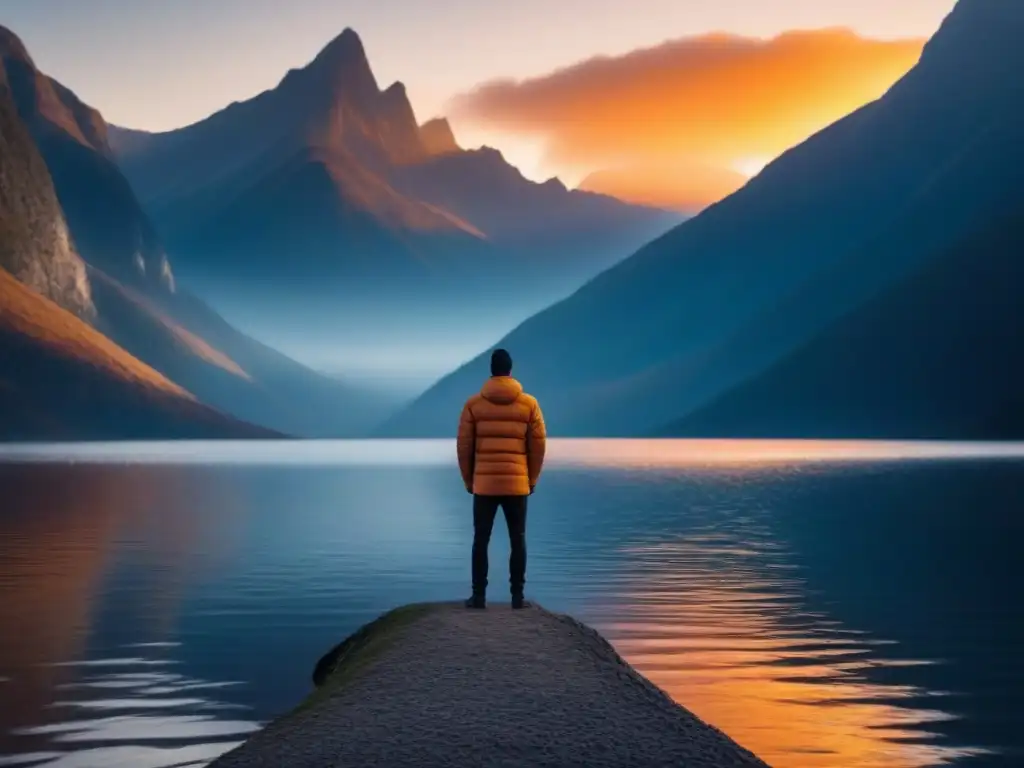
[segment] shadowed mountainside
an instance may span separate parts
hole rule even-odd
[[[61,439],[151,437],[258,437],[272,434],[221,415],[197,402],[190,393],[132,356],[88,325],[97,315],[86,265],[75,251],[49,172],[16,108],[7,76],[8,53],[28,59],[20,40],[0,31],[0,149],[0,397],[0,439]]]
[[[10,84],[8,92],[17,108],[4,113],[4,133],[12,132],[35,145],[15,161],[52,174],[57,199],[27,204],[29,186],[19,186],[5,162],[3,195],[12,203],[3,226],[34,227],[36,232],[55,231],[54,248],[76,246],[89,267],[89,280],[79,259],[55,259],[42,250],[38,234],[31,249],[13,249],[3,264],[34,286],[45,279],[27,269],[63,269],[58,284],[80,282],[78,301],[97,329],[132,354],[208,404],[244,420],[287,433],[310,436],[344,436],[364,431],[382,415],[384,405],[349,386],[317,374],[235,330],[202,302],[177,287],[159,239],[115,161],[107,140],[107,127],[100,114],[83,103],[67,89],[38,71],[20,39],[0,26],[0,59]],[[68,213],[66,234],[60,208]]]
[[[129,185],[116,166],[106,142],[106,125],[99,113],[81,102],[72,92],[39,71],[21,41],[10,31],[0,27],[0,54],[19,113],[45,160],[77,248],[84,259],[119,280],[171,289],[173,278],[163,250],[149,221],[139,206]]]
[[[17,113],[8,85],[5,66],[0,61],[0,155],[3,159],[0,169],[0,268],[5,269],[26,285],[77,315],[90,318],[94,312],[85,265],[73,248],[66,223],[45,164]],[[0,47],[5,44],[0,30]]]
[[[646,435],[698,408],[749,376],[753,377],[835,320],[1001,212],[1016,210],[1024,196],[1024,159],[1019,140],[1024,123],[1019,76],[1024,57],[1019,42],[1024,32],[1024,6],[996,0],[962,0],[924,50],[920,63],[885,95],[784,154],[738,192],[646,246],[634,256],[594,279],[571,297],[528,320],[499,343],[516,357],[516,372],[544,405],[552,431],[559,434]],[[486,373],[485,354],[439,382],[384,429],[385,434],[446,434],[451,432],[450,415]]]
[[[18,282],[0,268],[0,440],[146,439],[235,437],[240,438],[271,437],[274,433],[228,418],[198,402],[190,393],[124,351],[76,316]]]
[[[1024,359],[1014,353],[1024,333],[1024,310],[1020,288],[1024,281],[1024,212],[1022,208],[991,223],[881,295],[835,323],[761,375],[744,383],[665,431],[665,435],[746,437],[1009,438],[1024,435]]]
[[[186,293],[179,293],[169,300],[159,301],[92,270],[93,293],[100,315],[97,326],[130,351],[143,357],[170,378],[202,396],[203,401],[226,412],[301,437],[345,437],[363,434],[385,415],[388,402],[317,373],[236,330],[200,300]]]

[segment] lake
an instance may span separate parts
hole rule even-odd
[[[774,765],[800,767],[1024,766],[1024,625],[1020,569],[1024,502],[1024,444],[553,440],[546,472],[529,506],[527,596],[554,610],[572,613],[603,632],[627,660],[684,705]],[[393,606],[414,601],[462,599],[469,594],[470,502],[455,468],[451,441],[0,445],[0,764],[65,768],[198,768],[304,698],[316,659],[344,636]],[[491,601],[506,600],[508,544],[500,520],[491,546]]]

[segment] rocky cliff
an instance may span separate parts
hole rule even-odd
[[[20,120],[9,88],[4,67],[0,63],[0,266],[26,285],[78,316],[89,318],[95,314],[84,263],[75,251],[45,163]],[[0,47],[4,44],[0,35]]]

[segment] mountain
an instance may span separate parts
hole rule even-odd
[[[1024,57],[1018,41],[1024,31],[1024,6],[999,0],[961,0],[925,49],[918,65],[883,96],[782,155],[739,191],[651,243],[559,303],[522,324],[499,343],[511,350],[526,386],[544,402],[552,431],[561,434],[637,435],[659,430],[772,365],[846,312],[863,303],[993,217],[1015,208],[1024,197],[1024,159],[1018,136],[1024,135],[1020,72]],[[387,426],[387,434],[448,434],[451,430],[449,414],[486,371],[485,354],[445,378]]]
[[[47,170],[50,194],[17,203],[29,187],[14,183],[8,226],[35,226],[38,231],[57,231],[54,248],[76,249],[83,260],[44,258],[45,249],[11,250],[30,265],[64,268],[63,284],[79,285],[80,314],[111,341],[205,403],[245,421],[290,434],[313,436],[345,436],[364,430],[381,415],[382,404],[343,383],[321,376],[235,330],[206,305],[176,285],[168,260],[156,231],[117,165],[107,139],[107,126],[100,114],[83,103],[69,90],[38,71],[20,39],[0,26],[0,62],[13,106],[6,120],[32,147],[33,153],[14,159]],[[13,262],[9,257],[3,265],[32,287],[39,287],[39,278],[26,277],[26,266]],[[6,157],[2,177],[8,177]],[[42,291],[55,299],[53,291]]]
[[[442,210],[450,211],[482,233],[493,243],[521,250],[521,259],[540,261],[555,258],[555,248],[564,248],[576,241],[582,242],[589,229],[597,228],[603,236],[614,238],[615,244],[604,249],[621,257],[623,244],[635,241],[640,230],[650,230],[653,221],[659,233],[665,223],[681,218],[653,209],[630,207],[612,197],[594,193],[567,189],[556,177],[539,184],[527,179],[495,149],[485,147],[477,150],[450,151],[393,169],[393,184],[410,195]],[[529,248],[547,245],[553,252],[542,258]]]
[[[85,265],[73,248],[65,219],[45,163],[20,119],[13,101],[4,66],[0,63],[0,155],[3,159],[0,169],[0,266],[27,286],[78,316],[89,318],[95,313]],[[0,45],[5,45],[4,38],[0,35]]]
[[[444,118],[434,118],[420,126],[420,137],[427,154],[431,156],[460,152],[461,148],[458,144],[448,120]]]
[[[624,203],[605,196],[568,190],[558,182],[529,182],[494,149],[460,150],[448,122],[440,118],[419,126],[402,83],[379,88],[358,34],[346,29],[306,66],[289,71],[276,87],[184,128],[154,135],[116,128],[110,133],[119,164],[164,238],[179,276],[247,326],[271,332],[283,317],[310,330],[303,341],[332,349],[345,342],[322,329],[362,327],[359,345],[383,347],[406,342],[419,317],[428,314],[458,335],[498,333],[559,297],[681,219],[680,215]],[[493,286],[500,280],[505,294],[496,313],[484,312],[483,305],[494,305]]]
[[[0,65],[0,254],[0,440],[171,437],[259,437],[270,433],[223,416],[200,404],[190,393],[127,353],[87,324],[97,315],[85,264],[75,251],[47,167],[16,111],[4,65]]]
[[[83,258],[120,280],[172,289],[173,279],[164,252],[148,219],[143,212],[126,180],[116,167],[106,141],[106,125],[99,113],[84,104],[66,88],[39,72],[24,45],[11,31],[0,26],[0,54],[18,111],[45,159],[64,213],[73,232],[76,246]]]
[[[326,47],[305,69],[289,71],[278,87],[248,101],[236,103],[201,122],[176,131],[135,138],[136,148],[120,157],[121,166],[185,266],[201,266],[216,275],[222,269],[234,279],[245,280],[253,270],[262,278],[266,267],[303,278],[331,272],[359,274],[379,259],[393,269],[404,264],[417,271],[419,266],[403,233],[418,232],[460,242],[480,237],[469,226],[446,213],[399,194],[380,173],[392,165],[429,157],[403,87],[399,82],[382,91],[378,88],[359,37],[348,29]],[[116,147],[132,140],[127,138],[114,142]],[[344,259],[346,248],[357,252]]]
[[[967,439],[1020,438],[1024,433],[1024,357],[1016,353],[1024,333],[1024,310],[1020,286],[1024,284],[1024,206],[985,226],[907,278],[820,332],[816,337],[755,378],[745,382],[664,431],[669,435],[733,437],[896,438]]]
[[[127,349],[217,409],[258,424],[299,437],[350,437],[364,434],[387,414],[389,402],[345,383],[314,372],[273,349],[239,332],[199,299],[183,291],[162,302],[123,285],[91,269],[94,297],[101,316],[96,326]]]
[[[177,438],[246,438],[271,437],[275,433],[229,418],[198,402],[193,395],[123,350],[75,315],[16,280],[6,271],[0,268],[0,440],[162,439]]]

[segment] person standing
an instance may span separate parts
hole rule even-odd
[[[479,392],[468,399],[462,411],[458,428],[457,451],[460,470],[466,489],[473,497],[472,595],[465,603],[467,608],[485,609],[488,568],[488,546],[498,507],[503,511],[509,534],[511,550],[509,565],[513,609],[523,609],[526,561],[525,529],[528,497],[533,494],[541,473],[546,449],[546,427],[537,399],[525,393],[521,384],[511,376],[512,358],[505,349],[497,349],[491,355],[491,375]]]

